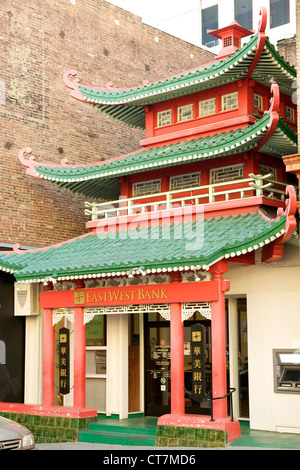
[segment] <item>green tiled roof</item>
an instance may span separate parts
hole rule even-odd
[[[139,173],[147,171],[220,157],[242,153],[254,149],[265,136],[270,124],[270,113],[265,113],[264,117],[258,120],[252,125],[236,130],[162,146],[154,148],[145,149],[107,161],[103,161],[91,165],[81,166],[62,165],[52,166],[46,164],[32,163],[38,176],[53,182],[59,186],[88,197],[111,200],[118,199],[120,192],[120,186],[119,177],[135,173]],[[271,137],[261,148],[261,152],[280,157],[297,152],[297,136],[280,118],[277,128]]]
[[[124,275],[130,270],[141,267],[149,272],[167,272],[176,268],[181,270],[190,269],[192,265],[198,269],[206,269],[220,259],[228,258],[249,252],[275,240],[285,232],[286,215],[271,220],[265,217],[259,212],[227,216],[177,224],[143,228],[136,230],[131,229],[112,232],[90,233],[75,239],[51,247],[28,251],[24,253],[0,254],[0,269],[12,272],[17,281],[40,282],[50,277],[60,280],[82,277],[94,277]]]
[[[77,85],[82,100],[96,107],[101,111],[116,119],[134,127],[145,128],[145,106],[159,102],[198,92],[241,80],[245,78],[256,53],[258,44],[258,34],[254,34],[249,41],[233,54],[224,59],[160,81],[126,89],[97,89],[81,85]],[[282,58],[267,38],[261,56],[252,73],[251,78],[259,83],[269,87],[274,79],[279,85],[280,91],[291,96],[295,91],[296,69]]]

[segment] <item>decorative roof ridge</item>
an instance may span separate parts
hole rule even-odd
[[[266,31],[265,33],[267,22],[267,10],[265,6],[262,6],[259,13],[260,17],[258,25],[258,32],[257,30],[258,38],[257,48],[256,51],[255,56],[251,64],[247,73],[246,78],[250,78],[263,52],[267,36],[266,35]]]
[[[297,70],[295,66],[291,64],[287,61],[285,59],[282,55],[280,55],[274,46],[270,41],[268,37],[266,37],[264,48],[267,48],[268,50],[276,60],[278,60],[282,68],[283,66],[291,76],[296,79],[297,74]]]
[[[271,89],[271,93],[270,106],[268,112],[270,116],[270,121],[268,130],[265,136],[264,137],[256,147],[256,151],[258,151],[270,138],[274,133],[279,121],[279,115],[280,95],[279,86],[276,84],[272,84]]]
[[[295,216],[297,209],[297,197],[295,187],[292,185],[288,185],[286,188],[286,193],[287,197],[285,203],[285,208],[281,207],[277,208],[277,213],[275,218],[268,217],[260,208],[257,212],[266,220],[272,222],[278,222],[283,215],[285,218],[285,231],[283,235],[277,240],[276,244],[282,245],[288,241],[291,237],[296,229],[297,223]]]
[[[283,117],[279,117],[278,123],[278,127],[288,135],[289,135],[290,138],[296,142],[297,142],[297,137],[298,135],[293,128],[290,127],[288,123],[285,122]]]
[[[286,221],[285,232],[284,236],[279,240],[278,244],[283,244],[287,242],[291,237],[296,229],[297,223],[295,216],[297,209],[297,197],[295,187],[291,185],[287,185],[286,190],[287,198],[285,202],[285,209],[281,208],[278,208],[277,213],[277,220],[283,215],[286,217]]]

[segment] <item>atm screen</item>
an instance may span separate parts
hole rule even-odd
[[[300,382],[300,370],[289,370],[285,369],[282,375],[281,380],[282,381]]]

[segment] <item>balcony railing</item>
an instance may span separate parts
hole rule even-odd
[[[249,178],[203,186],[183,189],[128,198],[119,198],[118,200],[98,203],[85,203],[85,214],[91,216],[92,221],[114,217],[127,216],[155,211],[169,210],[181,207],[225,201],[243,199],[256,196],[265,197],[277,201],[284,202],[286,195],[285,188],[287,184],[271,179],[272,174],[262,175],[249,174]]]

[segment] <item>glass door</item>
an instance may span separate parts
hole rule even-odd
[[[147,329],[146,350],[146,407],[146,414],[152,416],[158,416],[170,412],[170,329],[168,325],[150,323]]]
[[[165,320],[158,314],[147,314],[145,320],[145,414],[149,416],[160,416],[163,414],[170,413],[171,399],[171,382],[170,378],[171,374],[170,322]],[[193,414],[210,414],[210,406],[208,400],[202,400],[201,404],[192,400],[192,367],[191,344],[191,326],[195,323],[200,323],[205,326],[206,338],[206,361],[205,365],[206,373],[206,388],[209,393],[211,390],[211,354],[210,321],[203,318],[198,311],[194,315],[189,321],[184,321],[184,352],[185,398],[185,407],[186,413]]]

